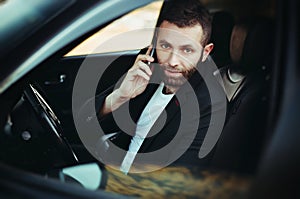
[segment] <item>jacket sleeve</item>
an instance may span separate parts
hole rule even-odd
[[[104,103],[107,96],[113,91],[114,87],[114,85],[113,85],[101,93],[87,100],[81,107],[78,112],[76,121],[80,123],[80,124],[83,128],[90,129],[90,127],[89,126],[94,124],[95,123],[99,123],[102,130],[106,133],[114,132],[120,130],[117,128],[112,116],[112,112],[104,116],[100,116],[100,110],[102,107]],[[91,133],[90,130],[89,132],[85,132],[87,133]]]

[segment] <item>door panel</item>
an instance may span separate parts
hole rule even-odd
[[[128,51],[100,54],[85,56],[78,56],[64,57],[58,62],[45,67],[43,73],[47,75],[38,77],[37,83],[40,87],[47,98],[48,101],[61,121],[65,134],[71,143],[79,143],[80,141],[77,135],[73,120],[72,111],[72,100],[77,108],[78,110],[88,98],[94,96],[82,96],[80,95],[76,96],[72,99],[73,88],[76,76],[80,67],[81,67],[83,63],[89,63],[84,67],[99,67],[99,70],[103,70],[103,68],[107,68],[104,72],[98,84],[97,93],[101,92],[119,80],[122,75],[125,74],[134,61],[136,56],[139,52],[139,50],[134,50],[132,51]],[[108,67],[106,63],[110,62],[114,60]]]

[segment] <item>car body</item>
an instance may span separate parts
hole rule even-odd
[[[110,168],[102,168],[83,145],[76,131],[73,115],[87,99],[87,96],[82,96],[73,89],[78,72],[84,63],[88,62],[100,70],[113,60],[116,66],[133,59],[140,51],[144,44],[134,45],[128,48],[112,49],[113,40],[118,41],[118,35],[109,38],[113,32],[110,28],[106,36],[99,34],[113,22],[132,12],[137,14],[137,9],[149,5],[158,13],[163,2],[146,0],[121,0],[100,1],[69,0],[29,1],[5,0],[0,2],[0,15],[2,19],[0,23],[0,107],[1,148],[0,157],[1,163],[0,168],[0,196],[4,198],[93,198],[164,197],[237,198],[245,197],[256,198],[287,198],[296,197],[296,188],[299,184],[299,123],[297,119],[300,113],[298,102],[299,94],[299,44],[297,36],[299,29],[298,13],[299,3],[291,0],[284,2],[272,0],[258,1],[219,1],[215,0],[203,1],[211,13],[224,12],[232,14],[234,22],[244,19],[255,19],[262,16],[271,20],[274,30],[269,36],[274,38],[270,51],[272,67],[264,78],[268,80],[268,87],[263,94],[267,100],[263,114],[245,109],[243,114],[255,118],[264,117],[262,124],[248,118],[238,117],[237,121],[245,124],[245,128],[258,127],[255,136],[259,136],[248,146],[259,148],[251,160],[254,165],[249,172],[244,165],[238,163],[239,167],[219,165],[226,156],[229,141],[235,134],[221,137],[215,152],[219,156],[213,168],[168,168],[148,174],[123,175]],[[92,191],[77,185],[73,185],[74,181],[61,177],[62,169],[66,173],[68,168],[78,167],[87,172],[82,166],[87,166],[88,170],[100,170],[100,184]],[[97,90],[102,91],[116,81],[126,72],[127,67],[111,71],[103,71],[103,76]],[[215,37],[215,51],[212,57],[217,66],[224,66],[228,64],[228,57],[222,57],[227,49],[222,49],[221,45],[227,45]],[[98,40],[104,45],[97,44],[92,50],[80,51],[79,44],[94,34],[99,35],[90,44]],[[119,33],[122,28],[129,31],[121,25],[133,23],[125,20],[120,20],[115,26],[115,33]],[[139,16],[154,16],[143,10]],[[234,151],[243,148],[235,148],[231,145]],[[221,37],[225,31],[216,35]],[[132,35],[136,30],[131,30]],[[181,176],[186,176],[187,180]]]

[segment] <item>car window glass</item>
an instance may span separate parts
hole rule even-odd
[[[36,1],[32,0],[24,1],[12,0],[7,1],[0,1],[0,16],[1,20],[0,27],[0,46],[6,46],[6,48],[0,49],[0,54],[2,56],[14,47],[20,43],[25,40],[32,34],[58,14],[71,5],[74,2],[71,0],[57,0],[49,1],[51,0],[41,1]],[[13,12],[10,10],[16,10]],[[22,32],[22,34],[19,33]]]
[[[154,28],[156,24],[163,1],[159,0],[145,6],[137,9],[133,11],[114,21],[90,37],[76,47],[64,56],[69,56],[91,54],[97,53],[114,52],[119,51],[140,49],[150,44],[152,39],[153,34],[150,34],[150,31],[145,31],[143,37],[143,41],[138,41],[125,46],[123,45],[106,45],[100,48],[97,47],[111,39],[115,36],[131,31],[139,29],[144,29]]]

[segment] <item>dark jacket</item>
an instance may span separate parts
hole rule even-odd
[[[223,91],[213,75],[212,68],[210,68],[209,62],[205,62],[200,66],[201,76],[197,71],[190,77],[189,81],[182,86],[168,104],[163,113],[159,117],[145,139],[139,151],[139,155],[136,157],[135,161],[147,164],[157,164],[161,165],[178,164],[188,164],[204,166],[209,162],[210,158],[208,157],[200,159],[198,156],[199,150],[201,146],[211,122],[212,104],[218,107],[216,110],[221,113],[226,111],[226,99]],[[81,109],[80,116],[86,124],[87,135],[90,135],[90,151],[100,158],[108,160],[114,164],[120,165],[129,146],[131,138],[134,134],[136,124],[144,108],[157,88],[159,84],[149,84],[144,92],[135,98],[124,104],[114,112],[101,117],[98,114],[97,117],[91,115],[84,107],[95,100],[95,109],[100,110],[106,97],[113,91],[114,86],[112,86],[92,99]],[[104,134],[117,133],[107,139],[101,139],[101,136],[88,127],[91,122],[99,122]],[[213,103],[206,83],[209,82],[210,86],[213,90],[215,97]],[[122,149],[123,153],[109,149],[115,148]],[[158,78],[154,73],[152,80]]]

